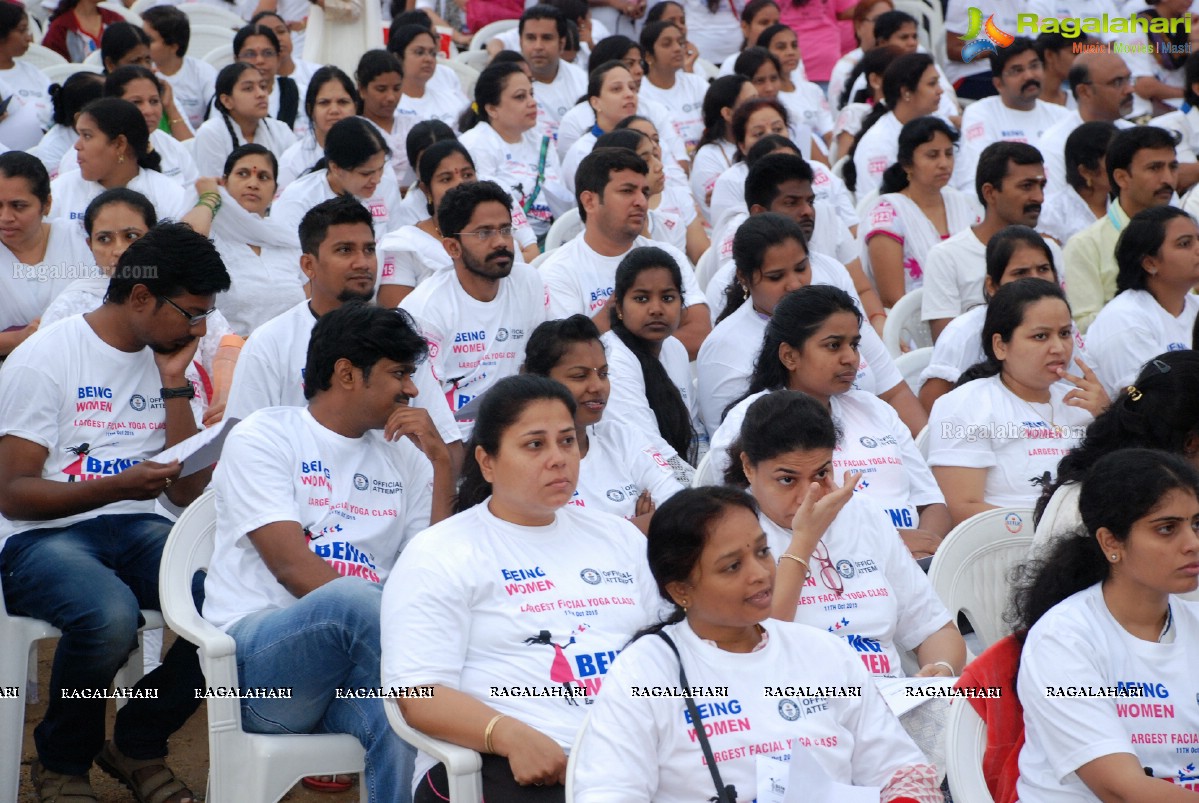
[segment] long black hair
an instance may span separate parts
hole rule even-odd
[[[984,360],[967,369],[958,380],[956,388],[974,380],[996,376],[1002,372],[1003,362],[995,354],[993,341],[995,335],[999,335],[1001,340],[1006,343],[1011,341],[1014,332],[1023,322],[1028,307],[1042,299],[1051,298],[1059,299],[1070,308],[1065,294],[1057,284],[1036,278],[1023,278],[1000,287],[988,303],[981,336]]]
[[[790,241],[796,241],[807,255],[808,248],[802,229],[794,220],[780,214],[768,212],[752,216],[740,225],[734,235],[732,250],[735,274],[724,291],[725,307],[718,318],[718,324],[738,309],[749,297],[755,278],[760,274],[767,250]]]
[[[72,74],[60,84],[51,84],[48,91],[52,99],[53,107],[53,120],[55,124],[70,128],[74,127],[76,115],[86,104],[103,96],[105,85],[105,79],[102,75],[86,71],[81,71]]]
[[[662,268],[669,272],[681,298],[683,285],[680,267],[672,256],[660,248],[649,246],[633,249],[621,261],[616,272],[612,304],[609,308],[611,330],[637,358],[641,368],[648,403],[654,414],[661,436],[685,461],[691,462],[694,433],[688,408],[676,386],[657,357],[652,353],[646,341],[630,332],[617,311],[643,271]]]
[[[1116,278],[1117,292],[1148,289],[1148,275],[1143,262],[1148,256],[1158,256],[1165,241],[1168,224],[1175,218],[1191,217],[1185,210],[1169,205],[1146,208],[1135,214],[1122,230],[1116,245],[1115,254],[1118,270]]]
[[[220,114],[232,141],[232,148],[236,149],[239,144],[239,139],[234,127],[231,117],[231,112],[220,99],[222,95],[232,96],[234,90],[241,78],[242,74],[248,70],[252,70],[261,77],[261,72],[251,64],[244,62],[235,62],[222,68],[218,74],[214,86],[214,92],[209,110],[209,117],[213,108]]]
[[[328,168],[331,164],[347,170],[356,169],[381,151],[388,158],[391,154],[390,147],[377,127],[364,117],[352,116],[336,121],[326,135],[324,155],[311,170],[316,171]]]
[[[911,183],[906,169],[912,167],[916,150],[919,146],[931,142],[937,134],[944,134],[949,140],[952,148],[959,140],[959,133],[942,119],[932,115],[915,118],[904,125],[899,134],[897,160],[884,171],[879,194],[900,192]]]
[[[134,104],[121,98],[107,97],[90,102],[81,110],[80,115],[86,114],[94,120],[98,128],[111,140],[123,135],[126,139],[139,168],[161,171],[161,156],[150,148],[149,135],[144,117]]]
[[[853,159],[858,144],[866,133],[882,116],[895,109],[905,89],[913,92],[918,88],[921,77],[935,63],[929,54],[916,52],[904,55],[894,59],[886,69],[883,76],[883,101],[875,103],[872,109],[863,121],[861,126],[848,153],[849,159],[843,169],[843,178],[846,185],[851,191],[856,189],[856,170]]]
[[[1079,500],[1083,528],[1068,536],[1055,540],[1045,556],[1016,567],[1012,576],[1013,594],[1011,604],[1005,617],[1021,641],[1042,616],[1065,599],[1109,578],[1113,564],[1107,560],[1096,536],[1099,528],[1106,528],[1119,542],[1126,542],[1134,524],[1151,513],[1167,493],[1177,489],[1199,498],[1199,476],[1194,467],[1175,454],[1143,448],[1119,449],[1101,457],[1086,474],[1082,484]]]
[[[790,452],[835,449],[840,435],[829,411],[814,398],[802,392],[782,389],[764,395],[749,405],[739,434],[728,447],[729,462],[723,477],[725,484],[745,488],[750,485],[740,458],[743,452],[750,465],[755,465]]]
[[[846,81],[838,102],[838,109],[843,108],[851,102],[869,102],[872,97],[872,90],[869,83],[869,75],[884,75],[887,69],[894,60],[905,54],[896,46],[881,46],[867,51],[855,66]],[[859,77],[866,76],[865,87],[856,95],[851,97],[852,89]]]
[[[509,62],[498,64],[492,64],[483,70],[476,82],[474,92],[474,101],[461,115],[459,126],[460,131],[465,132],[480,123],[490,123],[490,119],[486,111],[486,106],[499,104],[505,87],[512,76],[518,74],[525,75],[524,69],[517,63]]]
[[[475,455],[476,449],[481,447],[486,454],[498,455],[503,434],[520,416],[529,404],[544,400],[560,400],[573,418],[576,408],[575,400],[564,385],[545,377],[528,374],[522,374],[501,379],[486,392],[480,402],[474,428],[466,452],[455,510],[461,512],[483,502],[492,492],[492,486],[483,476]]]
[[[736,102],[746,83],[751,83],[750,79],[742,75],[733,74],[719,77],[712,82],[705,93],[702,106],[703,132],[697,146],[697,150],[707,144],[731,139],[729,132],[729,124],[725,120],[722,113],[725,108],[735,109]],[[755,0],[759,2],[773,4],[773,0]]]

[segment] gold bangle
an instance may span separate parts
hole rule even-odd
[[[493,730],[498,722],[506,717],[506,715],[499,714],[492,718],[486,727],[484,739],[485,752],[490,753],[495,753],[492,741]]]
[[[783,559],[790,559],[802,565],[805,570],[805,578],[811,573],[809,564],[806,560],[788,552],[784,552],[780,557],[780,561]]]

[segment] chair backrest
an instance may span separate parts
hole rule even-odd
[[[710,449],[701,459],[696,469],[692,485],[693,487],[697,487],[709,485],[717,485],[721,484],[721,480],[718,474],[718,467],[713,458],[713,453]]]
[[[106,0],[98,5],[101,7],[121,15],[126,21],[138,27],[141,27],[142,21],[139,13],[125,7],[124,4],[116,0]]]
[[[203,56],[202,60],[219,70],[228,65],[234,63],[235,59],[231,41],[227,44],[221,45],[215,48]]]
[[[695,263],[694,275],[701,290],[706,292],[708,286],[720,266],[720,251],[719,244],[714,243],[708,247]]]
[[[1035,530],[1032,545],[1032,553],[1038,552],[1046,547],[1054,540],[1081,526],[1081,518],[1078,507],[1081,483],[1069,483],[1058,488],[1049,501]]]
[[[102,67],[92,64],[76,63],[66,62],[43,68],[42,71],[52,83],[63,83],[72,75],[78,72],[90,72],[96,74],[102,74]]]
[[[476,32],[472,38],[469,47],[470,50],[486,49],[486,46],[489,41],[505,31],[518,27],[520,21],[516,19],[506,19],[496,21],[485,25]]]
[[[474,99],[474,88],[480,75],[481,68],[477,68],[460,59],[446,59],[438,57],[438,64],[443,64],[455,72],[460,80],[463,93],[469,98]]]
[[[885,323],[882,339],[892,357],[898,357],[902,352],[901,344],[914,345],[918,348],[934,346],[929,324],[921,319],[924,288],[916,288],[904,294],[889,312]]]
[[[694,73],[702,76],[708,80],[713,80],[721,75],[719,67],[710,61],[701,57],[696,59],[694,66]]]
[[[1012,566],[1026,559],[1033,536],[1032,510],[1021,508],[1000,508],[980,513],[961,523],[948,534],[938,549],[929,569],[929,580],[955,620],[960,612],[970,621],[984,649],[1011,632],[1002,619],[1010,591],[1008,573]]]
[[[70,64],[70,62],[55,51],[42,45],[35,43],[30,45],[26,53],[17,60],[43,70],[56,65]]]
[[[190,24],[190,36],[188,48],[189,52],[193,54],[205,55],[220,47],[227,47],[231,49],[235,31],[225,26],[208,23]]]
[[[238,30],[246,24],[235,12],[203,2],[182,2],[177,7],[187,15],[191,24],[211,24]]]
[[[543,263],[547,260],[552,252],[547,250],[536,257],[530,264],[533,267],[539,269]]]
[[[966,698],[956,698],[951,701],[945,727],[945,769],[954,803],[993,803],[993,798],[987,785],[982,766],[986,742],[986,725]]]
[[[463,63],[481,73],[490,63],[492,56],[485,50],[465,50],[458,53],[451,61]],[[468,98],[473,99],[473,93],[467,93]]]
[[[556,219],[547,234],[545,245],[547,251],[559,247],[574,237],[583,230],[584,225],[580,218],[578,208],[574,206]]]
[[[947,45],[945,39],[945,26],[941,3],[937,0],[930,2],[923,0],[894,0],[895,10],[904,11],[916,18],[919,42],[934,58],[937,64],[944,64],[947,60]]]
[[[918,395],[921,386],[920,377],[931,360],[933,349],[931,346],[916,349],[900,355],[893,360],[895,365],[914,394]]]
[[[917,435],[913,442],[927,462],[929,454],[930,430],[927,424]]]

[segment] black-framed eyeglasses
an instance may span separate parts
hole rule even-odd
[[[473,231],[463,231],[453,236],[458,237],[471,236],[482,242],[486,242],[497,236],[508,238],[512,238],[515,229],[509,225],[498,229],[492,228],[485,228]]]
[[[159,298],[167,303],[175,309],[188,320],[189,326],[193,327],[205,321],[209,316],[215,312],[217,308],[214,307],[200,314],[196,315],[190,313],[168,298],[160,295]]]

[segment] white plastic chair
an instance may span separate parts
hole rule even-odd
[[[720,72],[719,67],[710,61],[701,57],[696,59],[693,70],[694,74],[699,75],[710,81],[720,76]]]
[[[244,20],[234,12],[216,6],[201,2],[184,2],[176,6],[188,16],[191,25],[208,24],[226,27],[236,30],[241,28],[246,24]]]
[[[918,395],[921,386],[920,379],[921,375],[930,362],[933,351],[933,347],[923,347],[900,355],[893,360],[895,366],[911,389],[914,394]]]
[[[190,52],[198,54],[206,54],[220,47],[227,47],[231,48],[235,32],[228,27],[206,23],[190,24],[190,38],[188,48]]]
[[[490,40],[496,38],[500,33],[519,27],[519,20],[515,19],[507,19],[505,20],[498,20],[484,26],[475,33],[470,42],[469,49],[472,50],[486,49],[486,45]]]
[[[921,319],[922,309],[923,288],[916,288],[904,294],[889,312],[885,323],[882,337],[884,344],[893,358],[897,358],[902,352],[901,344],[915,344],[916,348],[930,347],[934,344],[929,324]]]
[[[556,219],[547,234],[545,245],[546,251],[557,248],[573,238],[584,229],[584,225],[580,218],[578,208],[574,206]]]
[[[574,797],[574,779],[578,763],[584,744],[584,737],[587,731],[590,715],[589,711],[576,733],[569,752],[564,786],[565,790],[564,795],[565,803],[573,803]]]
[[[1033,536],[1032,510],[1023,508],[1000,508],[982,512],[961,523],[948,534],[938,549],[930,567],[928,578],[955,622],[960,611],[972,624],[983,650],[1010,633],[1002,618],[1007,605],[1010,589],[1008,573],[1012,566],[1026,559]]]
[[[930,432],[929,427],[927,424],[917,435],[914,440],[914,444],[918,449],[923,457],[927,461],[929,454]]]
[[[894,9],[906,12],[916,18],[919,41],[939,65],[947,62],[947,47],[945,39],[945,27],[944,18],[940,2],[924,2],[924,0],[894,0]]]
[[[98,67],[103,70],[102,50],[98,48],[87,55],[82,63],[88,65]]]
[[[482,803],[481,755],[476,751],[431,737],[411,727],[404,719],[397,701],[385,700],[385,709],[388,720],[394,732],[407,743],[431,756],[446,767],[448,782],[448,792],[451,803]]]
[[[484,49],[479,50],[465,50],[460,52],[450,61],[464,64],[481,73],[490,63],[492,56]],[[467,95],[473,99],[472,93]]]
[[[713,277],[720,267],[720,251],[719,244],[714,243],[708,247],[695,263],[694,274],[701,291],[705,292]]]
[[[302,777],[314,775],[360,774],[364,767],[364,749],[355,737],[343,734],[266,735],[243,732],[239,699],[214,697],[207,700],[209,756],[207,803],[273,803],[283,797]],[[194,572],[207,568],[212,555],[216,521],[215,494],[210,488],[186,509],[173,528],[164,549],[160,570],[160,596],[165,620],[176,633],[197,645],[201,667],[209,687],[237,687],[238,683],[235,640],[205,620],[196,609],[191,592]],[[365,782],[359,782],[360,800],[364,803],[368,797]]]
[[[107,9],[121,15],[126,21],[138,27],[142,25],[140,14],[126,7],[122,3],[117,0],[106,0],[98,5],[99,7]]]
[[[945,751],[946,773],[954,803],[993,803],[993,798],[987,785],[982,767],[986,743],[986,725],[966,698],[952,698],[945,727],[946,747]]]
[[[149,8],[164,4],[162,0],[136,0],[130,7],[130,9],[139,15]]]
[[[41,42],[45,34],[44,28],[40,20],[32,14],[27,14],[28,24],[30,33],[33,38],[34,42]]]
[[[231,40],[228,44],[222,45],[205,54],[202,60],[219,70],[228,65],[234,63],[235,59]]]
[[[0,800],[18,800],[25,707],[26,702],[33,702],[37,692],[37,670],[36,641],[61,637],[61,631],[44,621],[35,618],[9,615],[6,610],[2,590],[0,590],[0,646],[0,686],[17,688],[16,697],[0,696]],[[143,658],[140,633],[138,644],[116,676],[113,686],[122,687],[134,686],[142,678]],[[157,611],[141,610],[145,624],[141,630],[164,627],[164,619]],[[125,703],[117,700],[118,708]]]
[[[480,75],[481,70],[461,60],[455,59],[445,59],[439,57],[437,63],[444,65],[456,73],[460,81],[463,93],[469,98],[474,99],[474,88]]]
[[[713,451],[708,451],[701,459],[696,469],[694,478],[692,483],[692,487],[697,487],[722,484],[718,475],[716,465],[713,461]]]
[[[542,264],[546,261],[552,252],[547,250],[539,255],[529,264],[535,268],[540,268]]]
[[[69,64],[70,62],[55,51],[40,44],[32,43],[25,54],[16,60],[26,63],[43,70],[58,65]]]
[[[94,74],[102,74],[102,68],[97,65],[89,64],[65,62],[41,69],[42,71],[52,83],[63,83],[72,75],[79,72],[90,72]]]
[[[1035,530],[1030,552],[1030,557],[1044,549],[1054,540],[1063,536],[1081,526],[1081,518],[1078,507],[1081,483],[1069,483],[1058,488],[1050,499]]]

